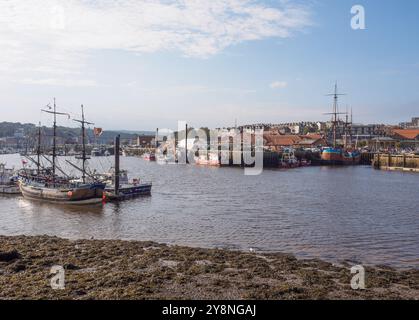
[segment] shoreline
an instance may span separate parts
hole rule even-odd
[[[71,240],[50,236],[0,236],[0,299],[173,299],[177,300],[190,299],[235,299],[258,299],[278,300],[303,299],[419,299],[419,270],[398,270],[388,267],[365,267],[365,290],[351,290],[350,282],[353,275],[350,271],[351,265],[338,265],[319,260],[298,260],[293,255],[278,253],[256,253],[215,249],[208,249],[160,244],[150,241],[94,240]],[[53,265],[63,266],[65,273],[65,290],[53,290],[50,285],[51,278],[50,271]]]

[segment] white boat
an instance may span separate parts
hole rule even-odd
[[[0,166],[0,194],[19,194],[21,193],[18,185],[17,180],[14,175],[14,170],[12,169],[7,169],[5,165],[6,164],[1,163]]]
[[[207,155],[201,155],[197,157],[195,157],[195,162],[197,165],[206,166],[220,166],[220,162],[219,157],[217,153],[209,153],[207,157]]]

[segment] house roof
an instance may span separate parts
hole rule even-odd
[[[305,136],[302,137],[313,140],[318,140],[322,139],[322,135],[320,134],[313,133],[309,133]]]
[[[265,135],[264,136],[265,144],[268,146],[291,146],[297,143],[302,140],[299,136],[295,135],[287,135],[271,134],[267,134]]]
[[[393,130],[394,134],[402,138],[409,140],[413,140],[418,138],[419,136],[419,129],[395,129],[397,130]]]

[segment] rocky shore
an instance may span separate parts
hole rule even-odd
[[[419,299],[419,270],[402,271],[384,267],[366,267],[366,290],[352,290],[350,284],[352,276],[349,265],[335,265],[317,260],[299,260],[288,254],[265,254],[214,249],[206,249],[171,246],[149,242],[106,240],[81,240],[73,241],[48,236],[30,237],[22,236],[12,237],[0,236],[0,299],[282,299]],[[63,266],[65,273],[65,289],[55,291],[51,287],[51,266]]]

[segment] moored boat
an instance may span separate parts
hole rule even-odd
[[[295,155],[294,149],[292,148],[284,148],[279,166],[280,168],[287,169],[292,168],[296,168],[300,166],[299,162]]]
[[[25,168],[19,172],[19,188],[25,198],[51,202],[68,203],[80,204],[98,201],[102,198],[105,184],[96,180],[93,176],[88,174],[86,170],[86,162],[87,160],[85,140],[86,136],[85,129],[85,124],[92,124],[84,120],[84,110],[82,105],[82,120],[73,120],[82,124],[82,154],[77,158],[82,160],[82,167],[80,168],[67,160],[66,161],[75,168],[82,172],[82,177],[78,181],[68,175],[58,166],[57,161],[56,143],[57,115],[65,115],[69,117],[67,113],[61,113],[56,111],[56,104],[54,98],[54,108],[48,106],[48,110],[41,110],[54,116],[53,133],[52,161],[48,157],[43,157],[51,164],[51,168],[46,168],[42,166],[40,158],[41,158],[41,132],[39,128],[38,143],[37,160],[27,156],[27,158],[37,165],[37,170],[28,170]],[[60,171],[65,177],[57,176],[56,171]],[[92,179],[92,181],[87,182],[86,176]]]
[[[152,161],[150,162],[156,161],[156,157],[154,153],[146,153],[143,155],[143,159],[147,161]]]
[[[360,163],[361,155],[358,151],[354,150],[346,150],[342,148],[329,147],[322,150],[321,156],[322,163],[330,165],[357,165]]]
[[[217,153],[210,153],[207,155],[200,155],[194,158],[196,166],[197,165],[206,166],[210,166],[219,167],[220,165],[220,161]]]
[[[333,96],[334,101],[332,113],[328,113],[332,115],[333,142],[333,146],[329,147],[323,148],[321,152],[321,163],[328,165],[355,165],[359,164],[361,159],[361,155],[359,151],[355,149],[351,149],[351,142],[348,143],[348,130],[352,124],[352,112],[351,115],[351,121],[348,120],[349,115],[348,112],[342,113],[338,112],[338,97],[343,94],[339,94],[338,91],[337,84],[335,84],[335,88],[334,92],[328,96]],[[344,147],[337,146],[337,127],[340,122],[339,115],[341,114],[346,115],[346,121],[344,122],[345,128],[344,126],[345,132]]]
[[[151,195],[152,183],[150,182],[141,182],[140,179],[133,179],[130,181],[128,177],[128,172],[125,170],[120,170],[119,152],[120,146],[120,138],[118,135],[115,139],[115,166],[111,170],[111,171],[101,176],[103,177],[101,181],[106,184],[105,191],[104,189],[103,197],[105,200],[116,201],[123,200],[134,197],[147,195]]]
[[[20,194],[20,188],[19,190],[18,182],[13,169],[6,168],[5,164],[1,163],[0,164],[0,194]]]

